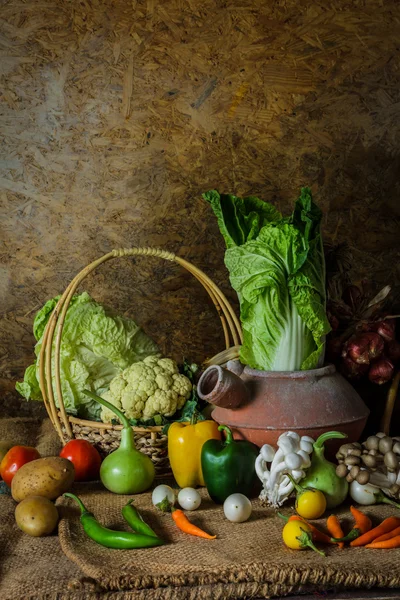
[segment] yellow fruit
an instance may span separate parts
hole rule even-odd
[[[293,520],[287,522],[283,529],[282,534],[283,540],[286,546],[292,549],[297,550],[302,550],[307,548],[307,546],[301,542],[299,538],[305,533],[307,533],[311,536],[311,531],[307,524],[297,520]]]
[[[326,511],[326,500],[325,495],[321,491],[313,489],[306,489],[298,495],[296,501],[296,512],[302,517],[306,519],[317,519]]]

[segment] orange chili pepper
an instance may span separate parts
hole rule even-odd
[[[385,541],[400,534],[400,526],[390,531],[389,532],[374,539],[374,543]]]
[[[372,522],[370,518],[360,511],[353,506],[349,507],[355,521],[355,524],[351,530],[346,536],[338,538],[332,538],[334,542],[344,542],[351,541],[351,545],[353,545],[352,539],[354,541],[359,538],[365,534],[370,530],[372,526]]]
[[[178,509],[175,509],[173,505],[169,501],[167,497],[165,497],[162,502],[158,503],[157,506],[161,511],[166,512],[170,512],[173,519],[178,528],[185,533],[200,537],[206,539],[216,539],[217,536],[212,536],[190,522],[182,510]]]
[[[379,542],[373,541],[372,543],[368,544],[365,546],[366,548],[379,549],[388,549],[399,548],[400,546],[400,535],[396,535],[398,536],[391,537],[391,538],[384,541]]]
[[[386,519],[378,526],[357,538],[350,543],[350,546],[355,547],[365,546],[373,541],[378,537],[400,526],[400,518],[396,517],[390,517]]]
[[[186,533],[203,538],[208,539],[216,539],[216,535],[212,536],[202,530],[190,522],[182,510],[172,508],[172,517],[175,523],[180,530]]]
[[[327,522],[327,528],[333,539],[336,538],[342,538],[344,535],[340,522],[337,516],[332,514],[328,517]],[[344,548],[345,544],[344,542],[337,542],[340,549]]]

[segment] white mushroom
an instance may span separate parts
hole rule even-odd
[[[301,437],[295,432],[286,432],[280,436],[277,442],[278,450],[276,451],[269,445],[265,445],[261,448],[255,464],[256,472],[263,485],[263,489],[259,498],[266,500],[274,506],[280,506],[289,496],[294,489],[293,484],[287,476],[288,472],[296,483],[305,476],[305,471],[311,464],[310,455],[313,450],[313,440],[308,436]],[[271,464],[268,470],[268,463]]]
[[[298,454],[292,452],[288,454],[287,454],[285,458],[285,463],[288,469],[293,470],[298,469],[302,466],[303,462],[303,458]]]
[[[260,448],[260,453],[264,461],[268,462],[272,462],[275,456],[276,452],[274,448],[270,445],[269,444],[265,444]]]

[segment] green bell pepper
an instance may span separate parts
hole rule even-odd
[[[225,432],[226,439],[222,441],[214,439],[210,439],[203,444],[201,452],[201,463],[205,484],[212,500],[216,503],[223,504],[226,498],[234,493],[242,493],[249,498],[257,492],[257,482],[261,488],[255,469],[255,462],[260,450],[254,443],[243,440],[234,440],[230,428],[224,425],[220,425],[217,430]]]

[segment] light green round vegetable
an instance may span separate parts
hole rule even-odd
[[[333,508],[342,504],[347,496],[349,487],[348,483],[345,478],[339,477],[336,472],[337,465],[335,465],[326,459],[324,455],[324,444],[326,440],[337,438],[345,438],[348,436],[340,432],[333,431],[322,434],[313,445],[313,451],[311,461],[311,466],[307,469],[305,478],[301,480],[302,487],[314,488],[323,492],[326,498],[327,508]]]
[[[104,406],[114,413],[121,421],[123,425],[121,433],[121,442],[119,448],[110,454],[103,460],[100,470],[100,478],[103,484],[109,491],[119,494],[134,494],[144,492],[152,485],[155,475],[155,468],[153,463],[149,457],[135,448],[134,435],[128,420],[122,412],[104,399],[86,390],[83,392]]]

